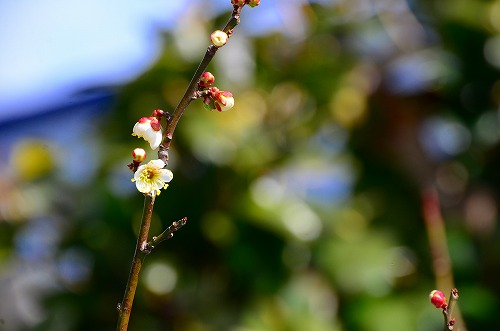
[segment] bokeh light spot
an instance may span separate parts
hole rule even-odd
[[[49,143],[38,140],[27,139],[21,141],[16,145],[14,147],[11,158],[11,165],[13,169],[18,175],[22,179],[26,181],[30,181],[48,174],[53,169],[54,165],[53,157]]]
[[[160,261],[156,261],[146,266],[144,273],[144,284],[147,289],[153,293],[159,295],[163,295],[167,294],[173,290],[177,282],[177,278],[178,278],[176,270],[172,266],[165,262]]]

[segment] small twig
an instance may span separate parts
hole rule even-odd
[[[178,230],[185,225],[187,221],[187,217],[184,217],[178,221],[174,222],[165,230],[159,235],[158,236],[154,236],[151,241],[148,242],[145,246],[143,250],[144,253],[149,254],[155,247],[157,245],[162,242],[171,238],[174,236],[174,232]]]
[[[456,320],[453,316],[453,311],[459,298],[458,291],[455,287],[451,291],[449,301],[447,307],[443,309],[444,323],[444,331],[449,331],[453,330],[455,323],[456,325]]]

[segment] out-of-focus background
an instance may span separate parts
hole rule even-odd
[[[500,155],[499,132],[500,76],[500,0],[406,0],[262,0],[260,7],[243,9],[242,23],[208,69],[215,74],[217,87],[234,93],[237,105],[226,113],[204,111],[200,101],[192,103],[178,125],[170,155],[174,180],[156,202],[151,234],[157,234],[172,222],[187,215],[189,223],[147,257],[140,281],[129,330],[330,331],[350,330],[387,331],[442,329],[442,314],[428,303],[428,293],[437,286],[420,197],[431,186],[439,195],[455,280],[460,292],[460,307],[469,331],[491,329],[498,325],[500,258],[499,221]],[[223,26],[229,17],[230,1],[41,0],[0,2],[0,296],[0,330],[114,330],[117,317],[116,305],[121,301],[127,279],[144,200],[136,190],[127,167],[134,147],[150,148],[146,142],[130,135],[135,121],[158,108],[168,111],[174,109],[207,47],[210,31]]]

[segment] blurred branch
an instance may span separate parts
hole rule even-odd
[[[436,279],[437,288],[450,288],[454,287],[454,283],[451,265],[451,261],[449,255],[447,243],[446,232],[444,222],[441,214],[439,198],[436,189],[432,188],[422,193],[422,205],[423,217],[425,222],[430,249],[432,256],[432,263]]]
[[[437,190],[433,187],[422,192],[422,211],[428,237],[430,249],[432,256],[432,263],[436,279],[437,288],[453,288],[448,308],[443,310],[445,317],[445,330],[453,330],[453,324],[460,325],[458,330],[467,331],[465,324],[459,310],[457,310],[455,320],[450,326],[451,317],[451,313],[455,306],[458,296],[458,292],[454,287],[454,280],[451,261],[448,248],[445,225],[440,209],[440,202]]]
[[[140,231],[135,250],[132,264],[126,289],[123,300],[118,306],[119,316],[117,327],[117,331],[123,331],[127,330],[133,302],[139,278],[139,274],[143,264],[144,259],[147,254],[145,250],[148,242],[148,237],[153,209],[155,200],[155,195],[145,195],[145,199],[141,224]]]

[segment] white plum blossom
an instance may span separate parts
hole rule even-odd
[[[150,146],[153,150],[157,149],[161,143],[162,139],[162,130],[158,120],[154,117],[142,117],[134,126],[132,135],[144,138],[148,143],[149,141]]]
[[[165,165],[164,161],[158,159],[156,160],[150,160],[147,164],[139,166],[132,180],[136,185],[139,192],[146,194],[152,193],[154,197],[155,195],[160,195],[160,190],[168,188],[168,184],[173,178],[173,172],[167,169],[164,169]]]

